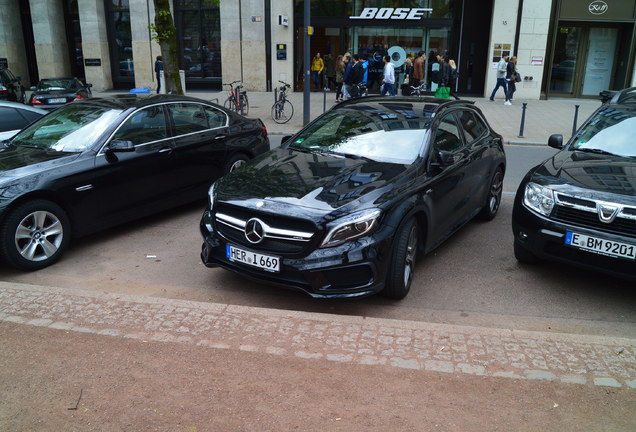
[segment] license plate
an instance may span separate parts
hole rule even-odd
[[[62,103],[66,103],[66,98],[52,98],[48,100],[50,104]]]
[[[586,251],[595,253],[616,258],[622,258],[630,260],[636,260],[636,247],[635,245],[618,242],[590,236],[578,233],[570,232],[566,232],[565,245],[572,246]]]
[[[263,270],[271,272],[280,272],[280,257],[265,255],[245,250],[230,245],[226,245],[226,257],[231,261],[238,262],[262,269]]]

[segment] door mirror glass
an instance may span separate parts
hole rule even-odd
[[[134,144],[131,141],[118,139],[115,139],[110,142],[106,148],[106,152],[134,152],[135,150]]]

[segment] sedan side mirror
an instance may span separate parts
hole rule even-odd
[[[85,86],[88,88],[92,88],[93,85],[91,83],[87,83]]]
[[[125,140],[113,139],[106,147],[106,151],[111,153],[118,152],[134,152],[135,150],[134,144],[130,141]]]
[[[563,148],[563,136],[559,134],[554,134],[549,137],[548,144],[551,147],[560,150]]]
[[[449,152],[445,151],[439,151],[437,154],[437,158],[438,164],[441,168],[445,168],[454,164],[455,162],[455,157],[454,153]]]

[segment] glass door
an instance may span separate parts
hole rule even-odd
[[[580,27],[563,26],[558,28],[554,53],[550,83],[550,89],[551,93],[556,93],[570,95],[574,96],[575,82],[575,72],[577,64],[581,62],[581,45],[583,29]]]
[[[598,96],[601,91],[610,89],[611,79],[613,75],[613,69],[618,37],[618,29],[614,28],[590,28],[587,45],[587,52],[584,72],[583,74],[582,95],[587,96]]]

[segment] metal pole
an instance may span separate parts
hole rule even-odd
[[[572,136],[574,136],[576,132],[577,128],[577,125],[578,113],[580,105],[575,105],[575,113],[572,130]]]
[[[520,131],[518,136],[519,138],[523,138],[524,127],[525,123],[525,117],[526,113],[527,103],[522,103],[522,116],[520,128]]]
[[[310,73],[310,37],[309,33],[311,4],[311,0],[304,0],[304,59],[303,100],[303,125],[307,125],[310,120],[310,88],[311,84]]]
[[[327,93],[327,89],[325,86],[323,89],[323,114],[326,110],[326,103]]]

